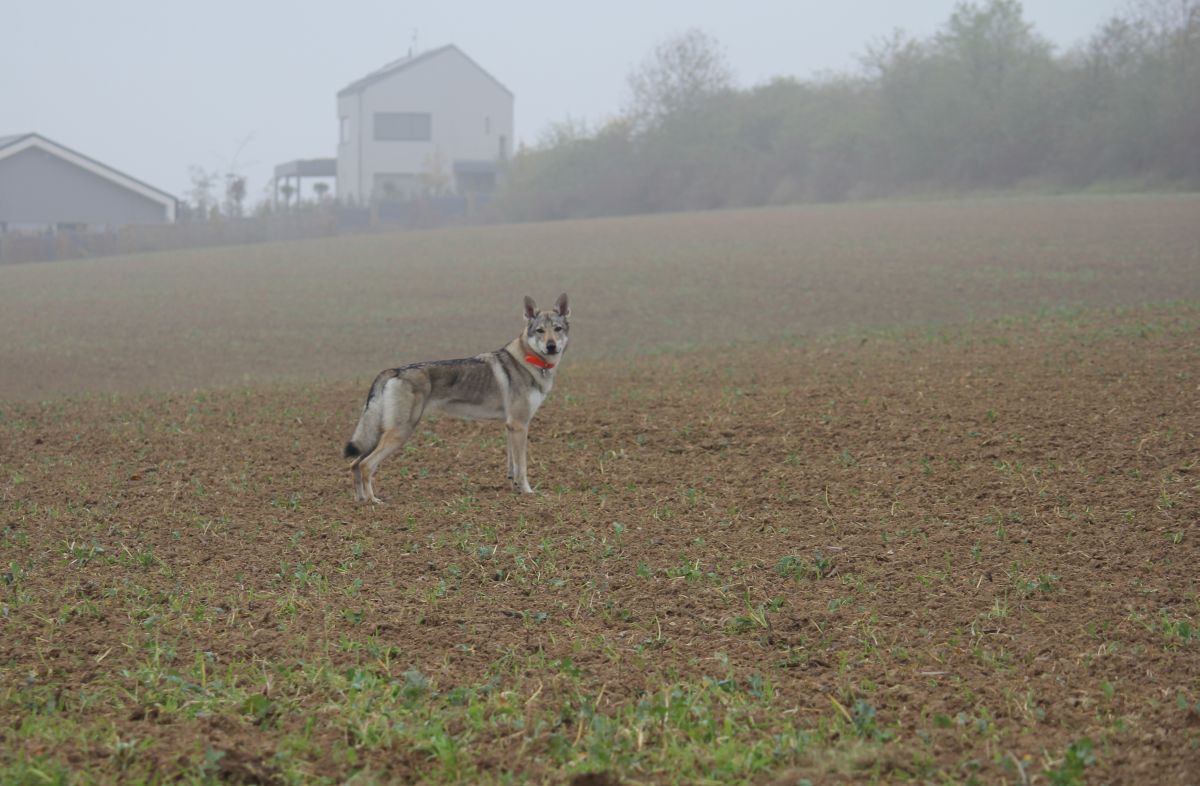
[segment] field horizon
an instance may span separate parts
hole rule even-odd
[[[469,356],[501,346],[519,331],[522,296],[549,302],[563,290],[572,294],[576,340],[572,360],[784,340],[808,336],[934,325],[1082,308],[1200,299],[1200,195],[1121,195],[857,203],[655,215],[368,235],[78,261],[0,267],[0,399],[33,399],[89,392],[171,391],[280,381],[367,380],[382,368],[433,358]]]

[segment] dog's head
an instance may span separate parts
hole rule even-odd
[[[559,297],[553,310],[539,311],[533,299],[526,295],[524,299],[524,315],[527,321],[525,339],[528,346],[539,354],[547,357],[561,355],[565,350],[569,336],[569,304],[567,294],[563,293]]]

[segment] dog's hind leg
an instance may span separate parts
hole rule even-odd
[[[379,505],[382,501],[373,492],[373,477],[380,464],[391,455],[404,446],[413,433],[423,413],[426,399],[425,395],[406,386],[389,403],[392,412],[401,416],[398,423],[386,427],[376,447],[362,460],[359,470],[362,474],[364,498]],[[393,418],[385,417],[385,423]]]
[[[351,464],[351,470],[355,486],[355,497],[356,501],[366,501],[367,497],[365,490],[361,464],[364,457],[360,457]]]
[[[380,464],[393,453],[402,448],[414,431],[413,426],[406,423],[384,432],[376,448],[363,460],[361,469],[355,468],[361,475],[361,480],[363,487],[363,494],[362,499],[369,500],[374,503],[381,504],[382,500],[375,496],[373,489],[373,477]]]

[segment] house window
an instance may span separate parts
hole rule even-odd
[[[342,116],[340,119],[340,133],[339,140],[341,144],[347,144],[350,140],[350,116]]]
[[[499,145],[498,156],[500,160],[507,160],[508,156],[508,140],[506,135],[499,135]]]
[[[378,141],[429,141],[432,137],[432,130],[431,113],[375,113],[374,118],[374,139]]]

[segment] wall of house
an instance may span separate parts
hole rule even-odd
[[[339,193],[344,199],[353,193],[359,202],[370,201],[375,184],[388,181],[413,182],[411,177],[439,169],[452,189],[454,160],[495,161],[500,156],[502,137],[506,154],[511,155],[513,144],[513,97],[456,49],[451,49],[370,85],[360,93],[339,99],[339,116],[351,116],[349,142],[339,146]],[[374,141],[374,116],[378,112],[430,113],[432,117],[431,141]],[[362,140],[361,161],[355,144]]]
[[[338,113],[339,141],[337,151],[337,182],[336,186],[338,199],[343,202],[355,201],[361,203],[365,201],[360,194],[359,179],[360,160],[359,153],[361,149],[360,144],[359,110],[361,94],[355,93],[338,97]]]
[[[11,225],[51,225],[63,223],[116,226],[135,224],[167,223],[168,218],[166,206],[62,159],[40,148],[32,147],[0,160],[0,223]]]

